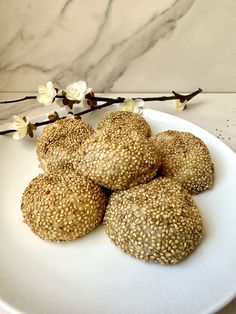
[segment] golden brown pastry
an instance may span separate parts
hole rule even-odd
[[[65,173],[75,169],[73,165],[79,151],[81,143],[86,139],[94,132],[91,126],[85,122],[81,120],[77,119],[63,119],[46,126],[38,137],[36,145],[36,151],[40,164],[41,168],[46,172],[53,173],[59,173],[57,172]]]
[[[43,174],[39,175],[30,182],[23,195],[21,207],[24,221],[31,229],[33,232],[43,239],[54,241],[70,241],[83,236],[97,227],[103,218],[106,204],[106,197],[101,188],[89,179],[82,176],[72,173],[69,175],[59,175]]]
[[[177,181],[169,178],[160,177],[146,184],[137,186],[125,191],[114,191],[110,197],[104,218],[103,223],[105,231],[114,243],[126,253],[134,257],[150,262],[157,262],[163,264],[174,264],[180,261],[190,254],[198,245],[203,237],[202,224],[200,213],[191,196]]]
[[[80,156],[81,159],[77,162],[77,170],[100,185],[113,190],[119,189],[126,189],[133,186],[150,181],[156,174],[160,165],[160,161],[157,154],[154,146],[149,139],[137,132],[123,129],[119,130],[110,129],[110,133],[106,130],[102,129],[96,132],[92,135],[81,145]]]
[[[124,111],[120,111],[116,112],[112,112],[103,118],[99,123],[97,129],[107,129],[109,132],[109,128],[114,130],[119,129],[128,129],[131,131],[129,132],[135,131],[147,137],[151,137],[151,129],[149,125],[145,119],[140,115],[136,113]]]
[[[170,131],[166,131],[153,136],[151,139],[157,150],[157,154],[161,157],[161,164],[160,171],[163,176],[173,178],[180,182],[184,188],[185,188],[192,194],[196,194],[208,189],[212,188],[214,181],[214,168],[208,148],[201,139],[188,132]]]

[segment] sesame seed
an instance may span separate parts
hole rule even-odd
[[[30,182],[23,195],[21,207],[24,221],[31,229],[33,232],[43,239],[59,242],[62,241],[70,241],[80,237],[95,229],[103,219],[106,203],[106,198],[105,194],[99,186],[89,179],[82,176],[71,173],[67,175],[62,175],[40,174]],[[51,190],[50,194],[45,192]],[[59,195],[57,187],[60,191]]]
[[[95,181],[98,184],[112,190],[121,189],[126,189],[130,187],[150,181],[156,174],[160,165],[160,159],[156,153],[156,149],[150,139],[145,137],[138,132],[125,129],[115,130],[111,128],[109,133],[106,129],[98,130],[82,143],[80,151],[80,159],[77,164],[78,170],[84,175]]]
[[[202,140],[188,132],[170,131],[165,131],[150,138],[156,148],[157,152],[160,156],[161,160],[160,173],[164,176],[173,178],[180,182],[184,188],[188,190],[190,194],[196,194],[212,187],[214,182],[214,166],[211,160],[210,154],[208,149]]]
[[[117,112],[112,112],[103,118],[99,123],[97,129],[104,129],[111,130],[109,129],[118,130],[124,129],[127,130],[127,128],[130,132],[135,131],[147,137],[151,137],[151,129],[149,125],[145,119],[141,116],[138,114],[131,112],[123,111],[119,111]]]
[[[40,162],[40,167],[46,172],[52,173],[60,171],[64,173],[71,170],[74,170],[74,161],[77,155],[80,148],[81,143],[86,139],[94,132],[91,126],[85,122],[81,120],[76,119],[72,120],[62,119],[64,120],[59,120],[45,127],[42,132],[39,136],[36,143],[36,151],[38,158]]]
[[[180,261],[190,254],[199,244],[203,236],[201,215],[191,196],[177,181],[169,178],[160,177],[148,183],[137,186],[124,191],[114,191],[110,197],[106,210],[103,222],[104,229],[113,242],[126,253],[134,257],[151,262],[157,262],[167,264],[174,264]],[[161,217],[166,217],[164,224]],[[163,202],[166,208],[163,210]],[[152,236],[149,234],[152,230]],[[142,208],[146,208],[145,212]],[[140,232],[137,231],[139,227]]]

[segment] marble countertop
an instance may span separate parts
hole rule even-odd
[[[200,94],[190,102],[186,110],[182,111],[177,111],[171,101],[146,103],[145,107],[169,113],[187,120],[205,129],[217,137],[232,149],[236,154],[236,93],[216,93],[212,94]],[[0,130],[7,128],[8,124],[12,119],[12,114],[25,115],[32,117],[49,111],[49,110],[53,112],[57,105],[55,105],[48,107],[40,105],[34,100],[32,100],[10,105],[0,105]],[[232,314],[236,313],[236,299],[235,299],[217,314]],[[115,96],[134,97],[152,97],[159,94],[134,94],[120,93],[118,94],[101,94],[103,95],[117,97]],[[0,93],[0,100],[16,99],[17,98],[23,97],[27,94],[19,93]],[[0,314],[9,314],[5,312],[0,307]]]
[[[170,87],[176,90],[183,88],[187,91],[193,90],[200,81],[205,91],[235,91],[236,74],[234,65],[236,61],[235,25],[236,0],[169,0],[161,1],[151,0],[127,1],[119,0],[79,1],[63,0],[57,1],[57,5],[52,1],[45,0],[37,1],[28,0],[18,1],[0,1],[0,30],[1,34],[0,49],[0,90],[16,91],[33,90],[44,81],[51,80],[61,88],[83,77],[95,90],[116,92],[125,91],[147,92],[154,91],[168,91]]]

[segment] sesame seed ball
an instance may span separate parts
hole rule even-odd
[[[31,229],[38,236],[45,240],[49,240],[58,242],[63,241],[70,241],[83,236],[97,227],[103,218],[106,204],[106,197],[101,188],[89,179],[82,176],[73,174],[65,176],[46,174],[40,174],[30,182],[23,195],[21,207],[24,221]]]
[[[214,168],[208,148],[201,139],[188,132],[173,131],[169,130],[158,134],[152,137],[151,140],[156,147],[158,153],[161,157],[161,164],[160,171],[163,176],[172,177],[181,183],[183,187],[187,189],[190,194],[196,194],[208,189],[212,188],[214,181]]]
[[[124,111],[119,111],[117,112],[112,112],[103,118],[99,123],[97,129],[106,129],[108,130],[112,128],[115,129],[128,129],[131,131],[133,130],[139,132],[145,136],[148,137],[152,136],[151,135],[151,129],[149,125],[145,119],[143,117],[136,113]]]
[[[156,150],[150,140],[137,132],[121,129],[123,130],[115,130],[111,129],[109,133],[104,128],[93,133],[81,146],[80,154],[81,153],[79,162],[77,163],[78,169],[82,174],[88,177],[98,184],[112,190],[121,189],[126,189],[133,186],[150,181],[156,174],[160,165],[160,161],[156,153]]]
[[[77,155],[79,149],[82,142],[86,139],[93,133],[93,129],[90,125],[83,121],[78,119],[62,119],[64,120],[59,120],[45,127],[40,135],[37,140],[36,147],[36,151],[38,158],[40,162],[40,167],[46,172],[62,172],[64,173],[68,171],[73,170],[73,162]]]
[[[191,196],[178,182],[170,178],[160,177],[146,184],[137,186],[125,191],[117,191],[113,192],[108,202],[103,222],[104,229],[114,244],[126,253],[132,256],[148,262],[155,262],[163,264],[174,264],[179,262],[191,253],[198,245],[203,237],[202,224],[200,213]]]

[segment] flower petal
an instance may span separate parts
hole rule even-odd
[[[39,85],[37,99],[39,103],[46,105],[47,105],[51,104],[54,100],[55,96],[56,96],[57,92],[53,86],[53,83],[50,81],[49,80],[46,84],[46,86],[41,85],[40,87]]]
[[[18,116],[14,115],[13,117],[14,119],[13,124],[12,122],[9,126],[10,129],[13,129],[17,131],[18,132],[19,130],[22,134],[22,132],[26,132],[27,134],[27,127],[30,122],[29,118],[27,117],[26,116],[25,120],[22,118]],[[16,138],[19,136],[14,134],[14,138]]]
[[[71,120],[71,119],[75,119],[75,116],[73,114],[69,113],[68,113],[66,117],[66,119]]]
[[[27,131],[27,127],[23,128],[18,130],[19,137],[20,139],[24,137],[25,135],[26,137]]]
[[[13,119],[14,117],[15,122],[19,123],[23,123],[26,121],[22,120],[24,119],[16,115],[13,115]]]
[[[85,81],[77,81],[79,82],[75,82],[67,86],[65,91],[66,93],[66,98],[70,100],[76,100],[80,101],[84,98],[85,92],[87,88],[87,85]]]
[[[54,89],[53,83],[50,81],[49,80],[46,84],[46,88],[49,89]]]
[[[79,87],[80,91],[84,93],[86,91],[87,87],[87,83],[84,81],[79,81],[77,82],[78,86],[78,89]]]
[[[47,106],[48,105],[50,105],[53,101],[54,97],[50,96],[49,96],[46,98],[45,96],[43,104]]]
[[[44,93],[46,89],[47,88],[43,85],[40,85],[38,88],[38,92],[40,93]]]
[[[13,133],[13,139],[15,140],[19,140],[20,138],[19,139],[19,135],[18,131],[17,131]]]
[[[42,94],[38,94],[37,97],[37,101],[42,104],[44,103],[44,95]]]
[[[174,104],[176,109],[179,110],[184,110],[185,109],[187,105],[187,101],[182,102],[178,99],[177,99],[173,101],[173,105]]]
[[[139,99],[135,99],[135,104],[136,104],[138,108],[143,108],[144,104],[144,101],[143,100],[138,98]]]
[[[27,133],[27,128],[24,128],[20,129],[13,134],[13,139],[18,140],[23,138]]]
[[[124,111],[132,112],[134,111],[135,103],[133,99],[131,98],[126,98],[124,102],[121,106],[121,110]]]

